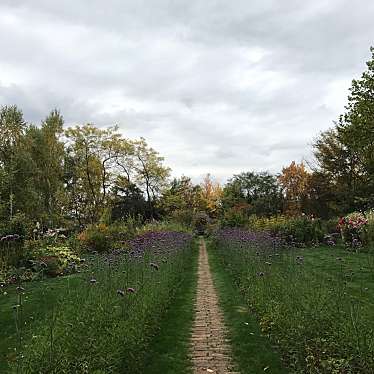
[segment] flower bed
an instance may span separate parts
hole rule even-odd
[[[168,308],[190,262],[192,242],[192,236],[186,233],[172,232],[148,232],[131,240],[125,250],[117,250],[108,254],[95,256],[90,265],[90,272],[82,278],[79,286],[68,290],[57,304],[50,307],[51,317],[33,329],[34,340],[21,343],[18,359],[14,365],[14,371],[67,373],[84,372],[116,373],[121,372],[140,373],[143,359],[150,338],[157,329],[162,316]]]
[[[369,254],[353,254],[343,250],[337,253],[342,257],[335,257],[329,248],[291,249],[283,246],[279,240],[267,234],[250,232],[237,229],[219,231],[214,239],[212,248],[220,259],[223,267],[228,271],[253,313],[257,316],[263,333],[267,335],[283,354],[284,359],[291,371],[299,373],[374,373],[374,316],[371,307],[374,297],[371,289],[374,285],[372,275],[374,264]]]

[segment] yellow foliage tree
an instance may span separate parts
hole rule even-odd
[[[282,169],[282,174],[278,178],[279,182],[282,187],[285,199],[285,205],[284,210],[287,215],[296,216],[302,213],[305,202],[308,198],[309,192],[309,183],[311,175],[305,167],[304,163],[297,164],[294,160],[289,166]]]

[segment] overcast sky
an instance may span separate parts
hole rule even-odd
[[[105,0],[60,0],[0,0],[0,105],[15,104],[21,108],[27,121],[38,123],[55,107],[60,109],[67,124],[92,123],[102,126],[118,125],[125,136],[134,138],[142,136],[163,155],[176,176],[189,175],[196,180],[208,172],[221,180],[241,171],[254,170],[278,171],[293,160],[310,159],[312,139],[322,130],[329,128],[344,108],[351,80],[360,76],[370,55],[369,47],[374,44],[374,0],[368,0],[281,0],[198,0]]]

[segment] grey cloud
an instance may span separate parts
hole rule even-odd
[[[118,124],[125,135],[131,137],[143,136],[164,156],[176,175],[186,174],[198,178],[209,171],[222,180],[233,174],[247,169],[278,171],[290,161],[311,157],[311,142],[318,132],[331,126],[332,122],[344,108],[350,79],[358,77],[364,69],[374,35],[373,13],[374,2],[367,0],[354,3],[347,0],[316,1],[312,2],[264,0],[251,2],[244,0],[228,2],[223,0],[191,1],[154,0],[150,1],[95,0],[54,2],[47,0],[28,2],[17,0],[2,0],[0,7],[0,34],[7,36],[0,39],[0,105],[17,104],[24,112],[27,120],[37,123],[54,107],[60,108],[67,124],[90,122],[103,126]]]

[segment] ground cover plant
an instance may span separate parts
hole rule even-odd
[[[130,241],[124,250],[94,256],[88,265],[89,273],[75,275],[76,282],[73,287],[66,282],[63,292],[56,291],[57,299],[49,303],[42,318],[29,325],[24,323],[30,319],[26,308],[28,293],[27,285],[17,287],[14,291],[17,303],[12,306],[15,321],[16,339],[9,339],[15,344],[12,348],[11,371],[24,373],[41,372],[60,373],[85,372],[115,373],[122,371],[135,373],[142,372],[144,354],[151,337],[157,330],[160,321],[183,280],[186,268],[191,260],[192,237],[189,233],[167,232],[146,232]]]
[[[373,313],[374,295],[374,262],[370,253],[354,253],[342,248],[324,246],[304,249],[284,247],[279,240],[266,233],[258,233],[237,229],[223,229],[216,234],[212,248],[219,256],[223,265],[241,292],[251,310],[257,317],[263,333],[269,336],[282,352],[286,363],[292,372],[299,373],[372,373],[374,369],[374,317]]]

